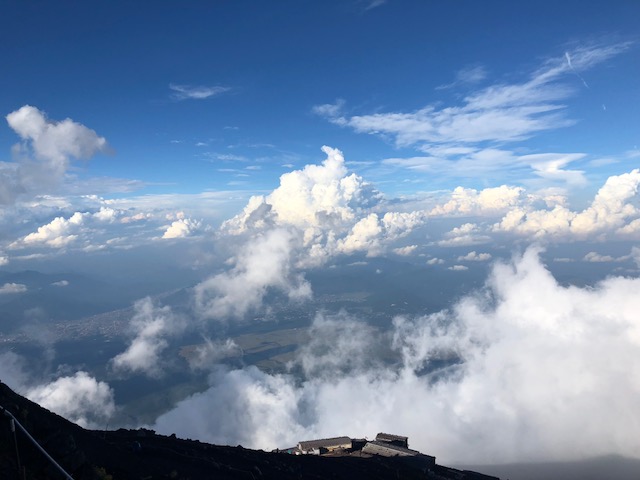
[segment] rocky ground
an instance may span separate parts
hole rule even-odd
[[[307,455],[301,456],[247,449],[240,446],[219,446],[157,434],[149,430],[90,431],[82,428],[22,397],[0,382],[0,405],[13,415],[57,462],[76,480],[103,480],[208,479],[356,479],[486,479],[493,478],[471,472],[452,469],[440,465],[429,469],[415,457],[408,459],[375,457],[365,458],[349,455],[328,457]],[[0,479],[57,479],[64,478],[27,439],[20,431],[16,431],[17,448],[10,428],[9,417],[3,414],[0,420]]]

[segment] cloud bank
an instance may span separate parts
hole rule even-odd
[[[254,368],[227,371],[219,367],[211,377],[211,389],[186,399],[156,421],[158,431],[204,440],[260,448],[284,447],[301,439],[342,434],[358,436],[389,430],[409,435],[414,448],[436,455],[443,462],[500,462],[581,458],[612,453],[639,457],[640,449],[637,432],[640,383],[631,373],[640,370],[640,323],[638,319],[640,279],[612,277],[591,288],[561,287],[540,261],[537,249],[531,248],[508,263],[496,263],[484,289],[461,299],[452,309],[421,317],[396,317],[390,332],[376,332],[363,322],[341,314],[332,318],[317,317],[313,327],[316,340],[299,353],[305,379],[301,382],[288,375],[269,375]]]

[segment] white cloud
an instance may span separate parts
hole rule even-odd
[[[468,267],[463,265],[452,265],[454,266],[448,267],[448,270],[455,271],[464,271],[468,270]]]
[[[39,244],[55,248],[59,248],[69,244],[77,239],[78,235],[71,232],[78,232],[80,226],[84,223],[84,215],[80,212],[76,212],[68,219],[61,217],[57,217],[48,224],[39,227],[37,231],[26,236],[22,239],[22,245],[35,245]]]
[[[634,457],[640,456],[640,443],[637,434],[640,381],[628,372],[640,371],[639,279],[612,277],[590,288],[562,287],[543,266],[533,248],[510,263],[496,263],[484,290],[462,298],[452,309],[421,317],[399,317],[394,319],[391,337],[369,330],[347,316],[319,317],[314,324],[318,341],[304,351],[306,379],[302,383],[287,375],[269,375],[252,367],[234,371],[218,370],[212,375],[210,389],[180,402],[175,409],[159,417],[154,427],[157,431],[214,442],[267,449],[293,444],[301,439],[332,436],[339,432],[353,436],[372,435],[379,431],[397,431],[409,436],[412,447],[437,456],[440,462],[505,462],[586,458],[613,453]],[[330,345],[337,342],[339,348],[332,351]]]
[[[393,253],[394,253],[401,256],[409,256],[413,254],[416,250],[419,247],[416,245],[406,245],[408,246],[400,247],[393,249]]]
[[[208,279],[195,289],[200,313],[209,318],[243,317],[247,312],[259,309],[265,294],[270,290],[278,291],[293,299],[307,298],[311,295],[310,286],[297,271],[302,268],[322,265],[335,255],[363,252],[370,256],[379,255],[391,248],[393,242],[407,235],[417,226],[424,222],[424,214],[420,212],[402,212],[384,211],[381,195],[357,175],[348,173],[342,152],[326,146],[322,148],[327,157],[321,165],[307,165],[303,168],[281,175],[279,186],[268,195],[251,197],[241,213],[223,223],[218,237],[223,243],[231,244],[238,253],[231,257],[232,269]]]
[[[519,157],[519,161],[529,164],[533,169],[535,174],[543,178],[551,180],[560,180],[565,182],[571,186],[584,186],[587,182],[583,171],[579,170],[567,170],[563,168],[570,163],[584,158],[587,155],[578,153],[568,154],[546,153],[544,154],[532,154]]]
[[[489,236],[483,234],[481,229],[476,223],[466,223],[462,225],[454,228],[450,231],[444,234],[444,238],[436,243],[440,246],[446,247],[465,246],[469,246],[487,243],[491,240]]]
[[[233,261],[234,265],[232,269],[209,278],[195,287],[195,297],[197,310],[202,317],[220,320],[224,320],[229,317],[240,319],[247,313],[260,308],[263,297],[271,290],[280,291],[293,300],[307,299],[311,294],[310,285],[304,279],[302,275],[294,272],[292,263],[295,237],[289,230],[280,228],[268,230],[249,239],[241,248]]]
[[[503,185],[498,187],[487,188],[480,191],[462,187],[456,187],[451,194],[451,199],[442,205],[438,205],[429,212],[429,215],[434,216],[474,215],[478,216],[483,215],[495,215],[507,211],[511,208],[520,205],[528,200],[524,188]]]
[[[484,80],[487,76],[486,68],[480,65],[465,67],[456,73],[455,80],[451,83],[436,87],[436,90],[450,89],[456,87],[465,87],[476,84]]]
[[[630,220],[635,221],[639,214],[638,208],[634,204],[640,182],[640,170],[636,169],[628,173],[609,177],[604,185],[600,188],[590,206],[580,212],[574,212],[561,205],[556,205],[552,210],[534,210],[525,206],[512,208],[493,228],[496,232],[509,232],[537,237],[567,237],[575,239],[580,239],[618,233],[628,233],[629,228],[627,224]]]
[[[326,146],[321,149],[327,154],[327,159],[320,165],[307,165],[301,170],[293,171],[282,175],[280,179],[280,186],[263,200],[275,217],[276,221],[281,224],[295,226],[302,229],[310,227],[317,227],[327,222],[341,223],[353,220],[357,212],[353,210],[361,203],[373,201],[366,195],[371,195],[371,190],[367,191],[367,184],[355,174],[347,175],[347,170],[344,164],[344,157],[340,151]],[[227,224],[233,225],[233,220]]]
[[[233,340],[229,339],[222,341],[214,341],[205,337],[205,343],[194,348],[192,352],[188,355],[187,360],[191,369],[196,370],[207,370],[216,368],[218,362],[225,357],[242,355],[242,349]]]
[[[487,253],[476,253],[476,251],[472,251],[467,254],[463,256],[459,256],[457,260],[460,261],[474,261],[478,262],[487,261],[491,259],[492,258],[491,254]]]
[[[589,252],[584,256],[583,261],[594,263],[612,262],[616,260],[615,258],[609,255],[602,255],[592,251],[593,252]]]
[[[26,105],[6,116],[9,126],[24,140],[30,142],[36,157],[44,159],[62,167],[66,167],[69,157],[81,159],[89,158],[99,151],[105,151],[108,145],[105,139],[99,136],[92,130],[69,119],[58,122],[53,122],[47,119],[43,112],[32,106]]]
[[[4,295],[13,294],[23,293],[27,291],[27,286],[23,284],[15,283],[6,283],[0,287],[0,295]]]
[[[344,99],[339,99],[333,104],[329,104],[317,105],[312,108],[312,113],[322,116],[331,118],[335,118],[339,116],[345,104]]]
[[[378,255],[387,248],[390,243],[407,234],[425,220],[420,212],[405,213],[372,211],[382,209],[382,196],[357,175],[348,173],[341,151],[326,146],[321,149],[328,155],[322,165],[307,165],[303,169],[290,172],[281,176],[279,186],[268,195],[252,197],[242,213],[224,223],[221,230],[232,235],[278,227],[293,228],[301,234],[302,248],[308,252],[301,261],[308,265],[320,264],[334,254],[364,251],[369,255]]]
[[[80,371],[71,376],[61,377],[50,383],[31,388],[25,393],[26,397],[44,407],[86,428],[104,428],[104,423],[115,411],[113,392],[107,383],[98,381],[86,372]]]
[[[530,183],[556,184],[560,183],[570,187],[579,187],[588,184],[583,170],[574,170],[565,168],[571,163],[583,159],[587,155],[580,153],[546,153],[523,155],[517,155],[513,152],[504,149],[492,148],[474,148],[465,146],[445,145],[433,145],[429,144],[420,148],[429,156],[417,156],[406,158],[388,158],[381,161],[384,165],[402,168],[416,172],[434,175],[444,178],[451,177],[477,178],[479,176],[490,176],[500,178],[505,172],[522,174],[527,173],[535,177],[526,181]]]
[[[366,0],[367,5],[364,8],[365,11],[371,10],[375,8],[379,7],[387,3],[387,0]]]
[[[0,162],[0,203],[11,204],[20,196],[29,197],[53,188],[61,183],[68,168],[70,159],[87,159],[99,152],[106,152],[109,148],[106,139],[97,135],[95,131],[69,119],[58,122],[49,120],[43,112],[32,106],[26,105],[7,115],[6,119],[9,125],[21,138],[23,142],[14,146],[13,151],[17,161],[12,163]]]
[[[89,212],[76,212],[68,218],[60,216],[55,218],[49,223],[42,226],[38,227],[37,231],[30,233],[23,238],[11,244],[10,247],[16,249],[28,247],[40,247],[61,248],[69,246],[82,240],[84,249],[103,248],[99,245],[94,245],[90,243],[90,237],[94,230],[96,225],[114,223],[116,219],[120,216],[120,212],[108,207],[103,206],[97,211],[93,213]]]
[[[130,323],[130,330],[134,333],[134,338],[127,349],[113,358],[111,362],[115,370],[129,372],[140,372],[152,377],[161,376],[163,363],[160,356],[168,345],[167,337],[183,330],[184,324],[181,318],[174,314],[168,306],[162,307],[155,306],[149,297],[148,297],[136,302],[134,306],[135,312]]]
[[[445,263],[446,262],[442,259],[435,257],[428,260],[426,261],[427,265],[440,265]]]
[[[206,99],[230,91],[231,87],[213,86],[201,86],[181,85],[172,83],[168,86],[173,92],[172,97],[177,100],[195,99],[198,100]]]
[[[355,224],[344,238],[338,241],[337,246],[337,251],[345,253],[350,253],[358,251],[366,251],[368,256],[376,256],[380,254],[384,251],[385,244],[403,236],[410,232],[414,227],[423,223],[423,216],[420,212],[403,213],[393,212],[388,212],[380,219],[377,214],[372,213]]]
[[[627,224],[619,228],[616,233],[623,237],[639,238],[640,230],[640,219],[637,218],[631,221]]]
[[[370,133],[392,136],[399,147],[425,143],[476,143],[489,141],[500,142],[520,140],[541,131],[566,126],[573,123],[562,115],[563,106],[560,102],[573,92],[559,81],[565,75],[573,72],[563,56],[549,61],[541,68],[533,73],[527,81],[517,84],[497,84],[468,95],[461,106],[441,107],[430,105],[409,113],[380,113],[347,117],[340,115],[340,111],[324,108],[320,110],[332,122],[342,126],[348,126],[361,133]],[[571,58],[579,58],[580,69],[584,70],[600,63],[618,54],[627,48],[628,44],[609,45],[585,47],[571,52]]]
[[[3,266],[8,264],[9,262],[9,258],[5,255],[0,254],[0,266]]]
[[[184,212],[178,212],[178,218],[168,227],[167,227],[162,237],[164,239],[186,238],[198,233],[204,229],[202,222],[200,221],[185,217]]]
[[[576,121],[568,117],[566,100],[576,92],[565,77],[596,66],[628,49],[629,43],[580,46],[549,60],[521,82],[495,84],[471,92],[458,104],[430,104],[412,111],[349,115],[345,113],[343,99],[333,104],[319,105],[312,110],[338,126],[352,129],[359,133],[374,134],[393,141],[397,147],[410,147],[426,152],[429,156],[386,159],[383,164],[429,173],[451,176],[473,177],[481,173],[503,175],[507,172],[520,172],[525,168],[540,181],[565,183],[570,186],[580,186],[587,183],[583,171],[566,169],[567,164],[583,158],[583,153],[547,153],[520,156],[494,147],[532,137],[542,132],[573,125]],[[484,79],[485,72],[481,67],[460,72],[457,81],[443,88],[465,83],[469,84]]]
[[[65,280],[60,280],[62,281],[58,281],[51,283],[52,286],[61,287],[65,287],[69,285],[70,284],[69,281]]]

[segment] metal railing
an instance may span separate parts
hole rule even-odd
[[[67,473],[44,449],[31,435],[14,416],[13,414],[0,405],[0,411],[10,419],[10,425],[12,432],[14,435],[14,440],[16,447],[16,453],[18,461],[18,466],[20,469],[20,463],[17,442],[15,436],[15,427],[16,425],[33,444],[47,459],[67,480],[74,480],[72,476]]]

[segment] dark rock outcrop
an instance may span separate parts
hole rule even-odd
[[[90,431],[82,428],[22,397],[0,382],[0,406],[6,408],[59,464],[76,480],[233,479],[273,480],[302,479],[394,479],[455,478],[461,480],[469,478],[492,478],[483,476],[472,476],[463,471],[437,466],[431,469],[399,458],[324,457],[308,455],[299,456],[246,449],[240,446],[219,446],[157,434],[149,430]],[[20,431],[16,431],[18,460],[13,434],[10,429],[9,417],[3,415],[0,419],[0,479],[58,479],[63,477],[27,439]],[[19,460],[22,471],[17,468]]]

